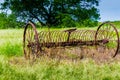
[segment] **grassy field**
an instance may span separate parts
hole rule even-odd
[[[7,29],[5,30],[0,30],[0,47],[1,45],[0,50],[0,54],[8,56],[19,56],[23,54],[22,49],[22,42],[23,30],[21,29]]]
[[[24,29],[9,29],[3,30],[5,29],[1,30],[0,31],[0,80],[120,80],[120,64],[119,60],[114,60],[103,63],[98,63],[91,59],[85,58],[81,60],[77,61],[67,60],[62,60],[60,61],[56,59],[52,59],[45,57],[41,57],[41,58],[36,60],[34,63],[28,60],[25,60],[23,56],[22,42],[23,30]]]
[[[38,60],[40,62],[37,62],[32,64],[31,65],[29,61],[24,61],[24,59],[14,59],[16,62],[5,58],[4,56],[0,56],[0,80],[119,80],[120,78],[120,64],[119,62],[115,62],[108,64],[107,63],[103,64],[96,64],[93,60],[89,59],[85,59],[77,62],[73,62],[64,60],[59,61],[54,59],[48,59],[46,58]],[[18,60],[20,61],[16,61]]]

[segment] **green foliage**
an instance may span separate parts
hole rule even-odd
[[[5,27],[6,29],[5,23],[6,25],[6,18],[7,16],[5,14],[1,13],[0,16],[0,28],[4,28]]]
[[[94,27],[98,25],[97,21],[93,21],[89,19],[86,19],[88,20],[83,20],[85,21],[81,22],[81,26],[84,25],[82,26],[89,27]]]
[[[75,21],[73,20],[72,19],[69,15],[64,15],[64,18],[62,20],[62,24],[59,24],[63,27],[76,27]]]
[[[0,13],[0,29],[13,28],[19,28],[23,26],[23,23],[21,22],[17,22],[17,18],[14,14],[10,14],[8,15],[4,13]]]
[[[74,22],[77,22],[83,25],[84,25],[85,24],[84,23],[82,24],[82,22],[89,21],[91,22],[86,22],[88,23],[92,23],[91,21],[96,22],[99,18],[99,12],[97,8],[97,7],[99,4],[99,0],[4,0],[4,2],[0,5],[2,6],[1,9],[4,10],[8,9],[12,10],[12,11],[19,19],[20,20],[31,20],[36,21],[36,20],[40,22],[42,24],[40,25],[45,25],[52,26],[61,25],[69,27],[74,26],[72,27],[76,26]],[[85,25],[89,26],[87,25],[90,25],[85,23],[86,24]],[[94,24],[91,24],[92,25]]]

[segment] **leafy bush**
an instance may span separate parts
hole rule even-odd
[[[23,23],[22,22],[18,22],[17,19],[17,18],[14,14],[10,14],[8,15],[4,13],[0,13],[0,29],[14,28],[19,28],[23,26]]]

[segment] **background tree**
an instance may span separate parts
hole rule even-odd
[[[52,26],[64,24],[66,27],[68,23],[71,24],[72,24],[73,27],[74,25],[75,27],[74,22],[80,22],[78,23],[83,24],[85,23],[86,25],[85,21],[90,21],[86,23],[91,23],[96,22],[99,18],[99,12],[97,8],[96,8],[99,4],[99,0],[4,0],[4,2],[0,5],[2,5],[1,9],[5,10],[6,9],[10,9],[12,12],[13,13],[17,16],[18,20],[27,21],[27,20],[38,21],[42,24],[40,25],[47,25]],[[68,26],[70,27],[70,25]]]
[[[25,23],[19,22],[17,21],[17,17],[13,14],[7,14],[3,12],[1,13],[0,14],[0,29],[13,28],[19,28],[23,26],[24,24]]]

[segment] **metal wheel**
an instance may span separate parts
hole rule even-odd
[[[116,56],[118,52],[119,46],[119,35],[117,30],[114,25],[109,22],[105,22],[101,24],[98,28],[95,35],[95,44],[97,44],[97,50],[100,55],[101,53],[103,57],[111,57],[111,58]]]
[[[30,23],[27,23],[24,30],[23,41],[23,45],[24,55],[26,59],[30,59],[35,57],[38,51],[38,46],[39,48],[38,44],[39,44],[38,38],[38,34],[36,30],[35,25],[34,26],[33,22],[28,22]]]

